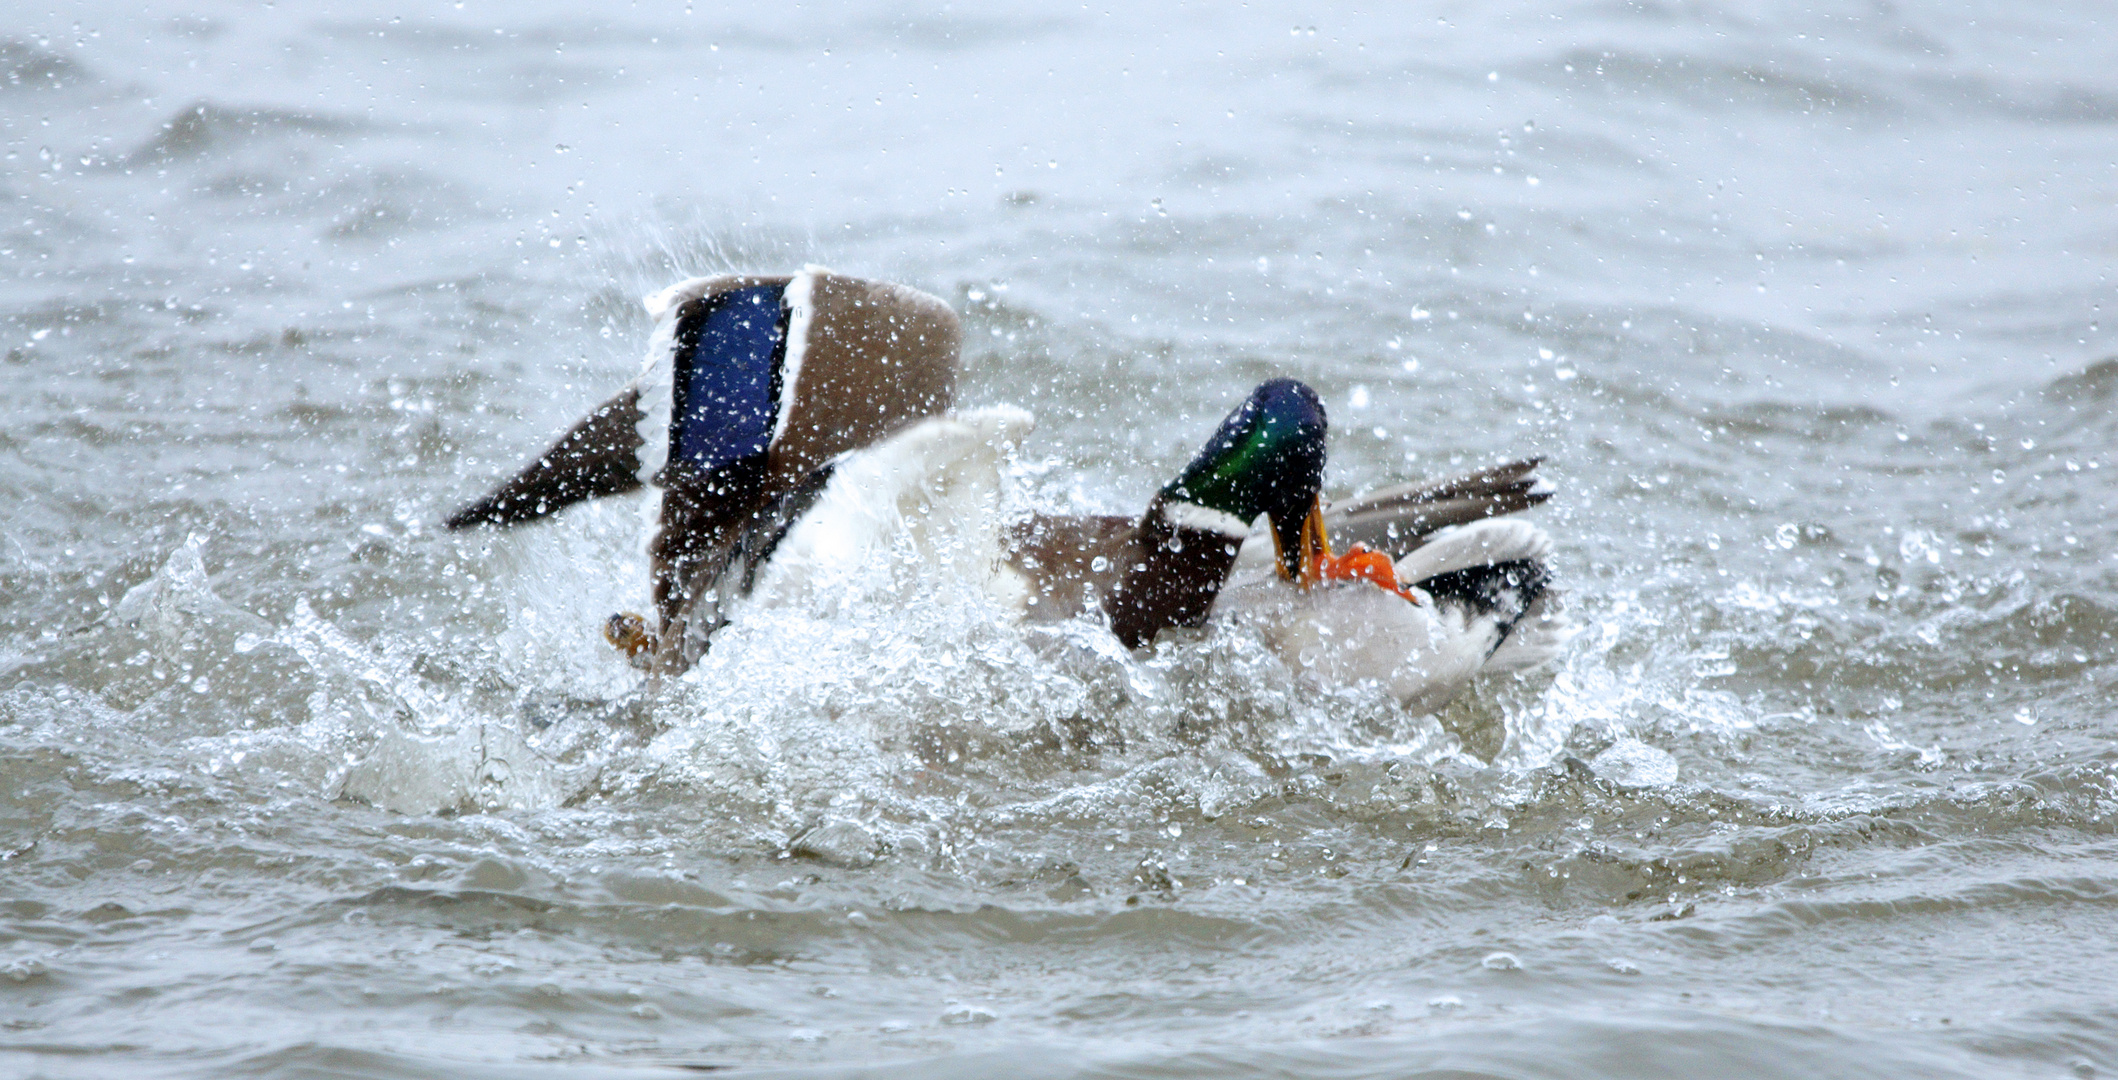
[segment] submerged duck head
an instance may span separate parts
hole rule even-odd
[[[1269,518],[1282,575],[1298,581],[1313,575],[1314,553],[1305,554],[1304,526],[1320,512],[1320,488],[1326,453],[1327,419],[1322,401],[1312,389],[1295,379],[1279,378],[1262,383],[1226,418],[1187,468],[1162,490],[1158,498],[1166,515],[1180,522],[1194,521],[1240,537],[1261,513]]]

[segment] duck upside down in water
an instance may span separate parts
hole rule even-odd
[[[1549,536],[1529,522],[1501,517],[1543,503],[1553,492],[1533,475],[1537,460],[1516,461],[1441,483],[1399,485],[1327,509],[1320,495],[1326,421],[1321,403],[1304,384],[1283,378],[1262,384],[1223,423],[1192,463],[1158,493],[1140,518],[1034,515],[1009,529],[1009,564],[1031,584],[1023,607],[1028,618],[1063,618],[1100,606],[1121,642],[1137,649],[1164,628],[1200,626],[1211,616],[1249,622],[1293,667],[1328,685],[1377,680],[1410,708],[1439,710],[1481,672],[1524,670],[1552,658],[1571,632],[1549,589]],[[1250,527],[1261,513],[1269,525],[1260,533]],[[1349,545],[1335,554],[1333,534]]]
[[[812,268],[797,276],[693,279],[648,300],[660,323],[643,376],[573,429],[518,476],[449,519],[450,528],[527,521],[584,498],[653,486],[661,496],[652,555],[657,621],[614,615],[606,635],[640,667],[667,675],[688,669],[740,604],[794,595],[870,560],[893,532],[916,531],[953,496],[993,504],[1004,447],[1030,426],[1027,414],[1003,409],[949,417],[961,331],[941,301],[912,290],[847,279]],[[1320,497],[1328,423],[1320,399],[1303,383],[1279,378],[1260,385],[1218,427],[1201,452],[1135,516],[1031,516],[1001,529],[963,571],[982,578],[990,593],[1030,622],[1098,616],[1126,648],[1143,648],[1164,630],[1200,626],[1214,615],[1249,622],[1296,668],[1328,683],[1380,680],[1410,706],[1438,709],[1482,670],[1523,668],[1550,658],[1567,631],[1549,602],[1548,537],[1532,524],[1503,517],[1550,497],[1525,460],[1438,484],[1398,486],[1327,510]]]

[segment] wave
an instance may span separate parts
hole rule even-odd
[[[183,108],[162,124],[160,132],[125,156],[121,163],[128,167],[146,167],[222,154],[235,147],[296,134],[338,135],[359,129],[359,123],[321,114],[260,107],[231,107],[201,100]]]

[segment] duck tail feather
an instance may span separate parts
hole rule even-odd
[[[629,386],[570,428],[546,451],[493,491],[449,515],[444,522],[446,529],[457,530],[483,524],[510,526],[540,518],[585,499],[625,493],[639,488],[637,455],[643,443],[639,434],[640,394],[637,386]]]
[[[1358,541],[1400,559],[1424,545],[1433,534],[1447,528],[1511,514],[1539,505],[1550,497],[1550,492],[1525,492],[1483,496],[1463,496],[1422,503],[1367,510],[1357,514],[1330,516],[1327,526],[1337,545],[1345,546]]]

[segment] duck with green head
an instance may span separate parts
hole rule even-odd
[[[1483,671],[1521,670],[1549,660],[1571,632],[1547,589],[1550,540],[1538,527],[1507,516],[1547,500],[1552,490],[1534,476],[1536,460],[1517,461],[1439,483],[1397,485],[1327,508],[1321,494],[1328,425],[1324,408],[1312,389],[1293,379],[1275,379],[1259,385],[1220,425],[1190,465],[1160,490],[1139,517],[1034,515],[1008,529],[1009,565],[1028,585],[1024,614],[1035,621],[1101,611],[1122,644],[1140,649],[1165,630],[1199,626],[1216,617],[1251,623],[1295,668],[1330,683],[1376,680],[1422,711],[1439,708]],[[1348,546],[1335,553],[1333,535]]]
[[[1298,381],[1277,378],[1260,385],[1219,424],[1202,450],[1134,516],[1031,515],[992,531],[980,524],[999,504],[1007,449],[1026,433],[1031,420],[1017,409],[986,409],[933,417],[825,464],[741,523],[691,615],[693,633],[711,634],[751,604],[843,610],[846,603],[919,603],[953,575],[975,577],[986,594],[1030,623],[1088,617],[1103,621],[1126,649],[1148,648],[1159,635],[1222,618],[1250,625],[1304,677],[1329,685],[1375,680],[1420,710],[1441,707],[1482,671],[1524,668],[1550,657],[1564,637],[1565,623],[1549,612],[1543,531],[1505,515],[1541,502],[1550,494],[1531,474],[1536,462],[1517,462],[1439,484],[1397,486],[1327,509],[1321,495],[1328,423],[1318,395]],[[874,589],[874,583],[900,572],[908,550],[919,561],[907,590]],[[1332,535],[1352,543],[1334,553]]]
[[[1314,556],[1301,543],[1302,530],[1318,505],[1326,454],[1327,419],[1321,402],[1311,388],[1290,378],[1261,383],[1221,424],[1189,465],[1158,492],[1130,529],[1116,531],[1102,557],[1118,571],[1100,600],[1115,635],[1130,649],[1145,645],[1162,629],[1202,625],[1257,518],[1267,518],[1282,572],[1294,580],[1316,570],[1303,561]]]

